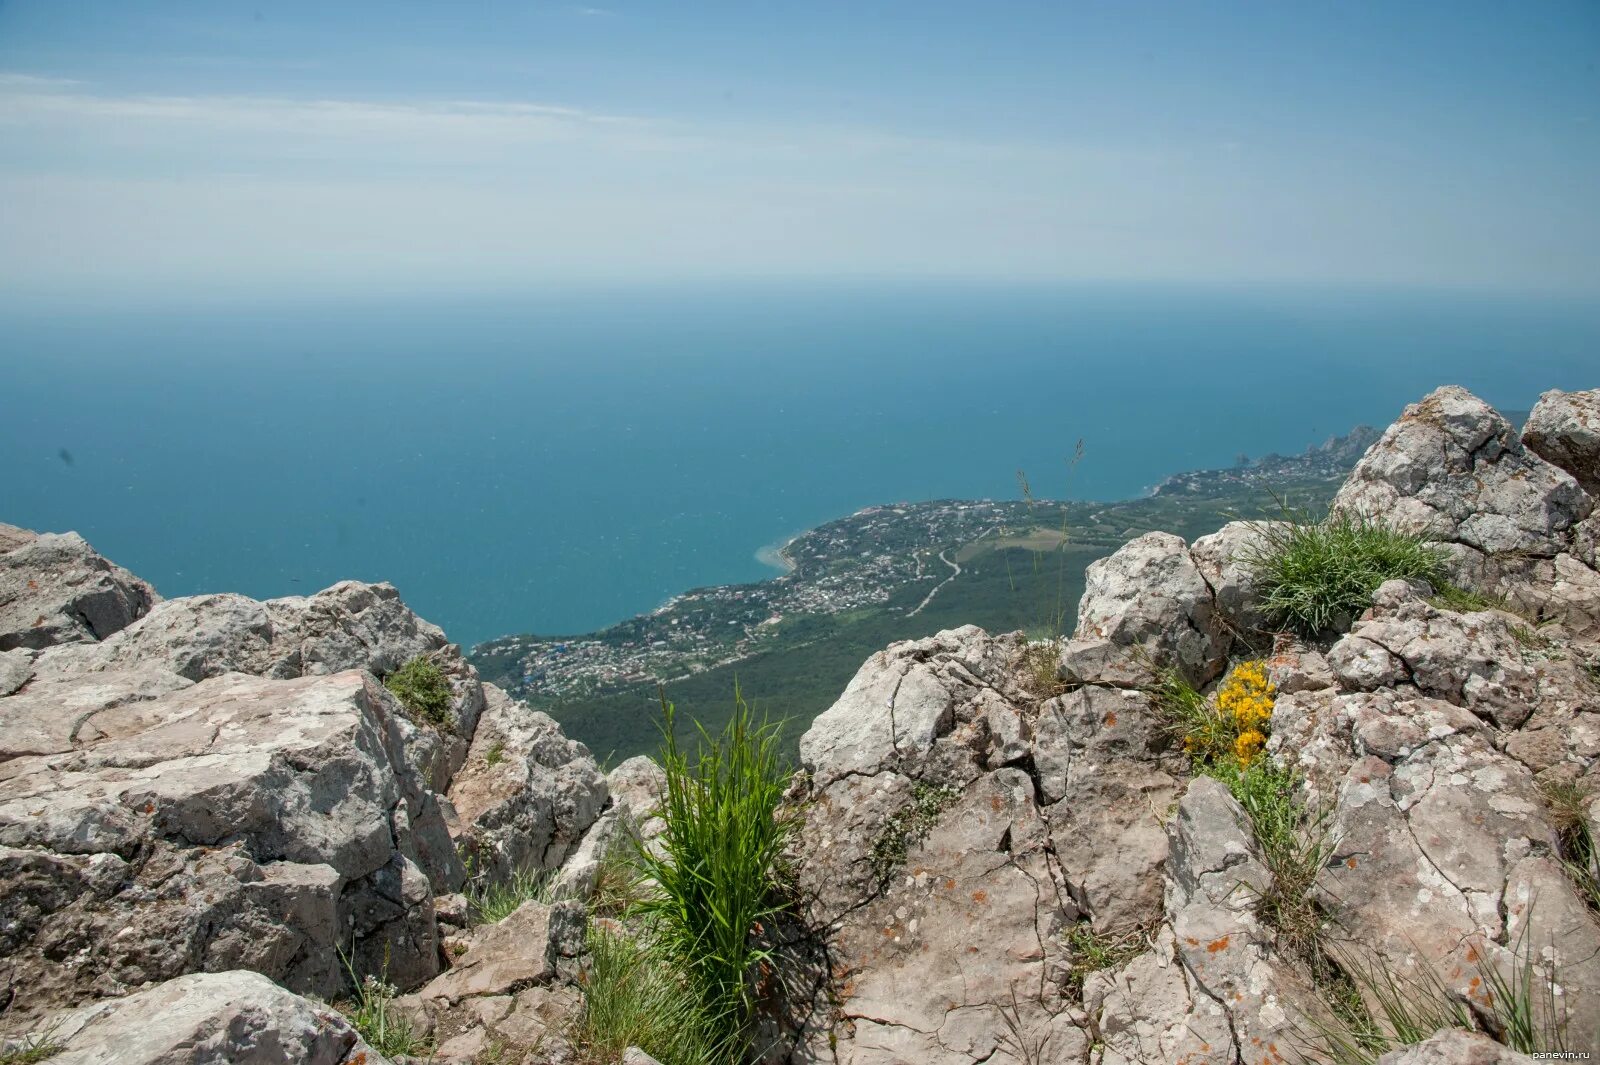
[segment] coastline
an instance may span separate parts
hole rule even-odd
[[[768,544],[755,551],[755,558],[764,565],[768,566],[786,575],[794,572],[798,567],[788,554],[790,547],[798,540],[812,530],[802,530],[781,543]]]

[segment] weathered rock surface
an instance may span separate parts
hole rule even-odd
[[[50,1040],[63,1048],[48,1060],[61,1065],[387,1065],[386,1059],[361,1040],[347,1020],[336,1011],[289,992],[259,974],[247,970],[187,975],[123,998],[99,1002],[64,1017],[50,1033]]]
[[[59,644],[102,640],[144,616],[159,599],[151,586],[97,554],[78,534],[37,534],[8,525],[0,525],[0,652],[20,648],[40,649]]]
[[[452,967],[416,992],[395,1000],[395,1009],[409,1019],[416,1033],[429,1037],[436,1048],[430,1059],[446,1065],[475,1063],[486,1059],[506,1062],[557,1063],[573,1060],[568,1035],[581,1011],[581,997],[572,982],[584,947],[585,910],[579,901],[548,904],[529,900],[500,922],[473,929],[452,941]]]
[[[1153,684],[1160,670],[1173,667],[1193,684],[1206,684],[1222,670],[1230,644],[1230,634],[1218,609],[1213,592],[1182,538],[1154,531],[1129,542],[1111,555],[1091,564],[1086,571],[1086,589],[1079,606],[1076,630],[1061,652],[1061,675],[1070,682],[1138,686]]]
[[[1514,1051],[1484,1035],[1457,1029],[1445,1029],[1418,1044],[1389,1052],[1378,1059],[1377,1065],[1530,1065],[1538,1059]]]
[[[599,815],[607,800],[606,780],[584,746],[565,737],[553,719],[516,702],[494,685],[484,685],[486,708],[465,761],[451,783],[448,796],[458,820],[457,835],[464,853],[470,855],[478,872],[501,877],[519,873],[558,868]]]
[[[370,675],[354,672],[277,682],[232,673],[146,699],[89,710],[71,720],[71,735],[47,753],[15,757],[0,765],[0,893],[5,908],[3,988],[18,1006],[115,993],[195,971],[252,968],[297,989],[331,995],[342,985],[337,949],[355,937],[356,963],[378,970],[386,953],[394,979],[417,980],[437,970],[437,954],[428,871],[444,878],[455,858],[438,811],[419,800],[425,790],[402,754],[411,725]],[[5,702],[31,701],[27,692]]]
[[[814,925],[829,929],[827,959],[835,1005],[813,1016],[793,1059],[860,1063],[1076,1061],[1087,1055],[1092,1022],[1068,987],[1065,938],[1079,921],[1128,935],[1161,911],[1160,869],[1168,853],[1161,813],[1179,790],[1177,779],[1161,768],[1168,744],[1142,692],[1086,687],[1041,704],[1026,691],[1016,665],[1023,646],[1016,637],[992,638],[970,627],[895,646],[865,664],[846,693],[801,742],[812,785],[797,853],[806,856],[799,873]],[[918,699],[910,730],[900,723],[908,687]]]
[[[606,803],[605,781],[583,747],[566,740],[553,722],[485,686],[442,633],[406,608],[391,586],[345,582],[314,595],[259,602],[231,594],[164,601],[72,537],[37,536],[4,527],[4,580],[28,593],[6,602],[30,611],[55,602],[64,621],[29,624],[27,641],[0,651],[0,1031],[27,1029],[52,1010],[102,998],[83,1030],[108,1045],[152,1002],[186,1022],[223,1025],[218,1038],[150,1061],[307,1061],[379,1060],[327,1022],[321,1043],[296,1035],[303,1015],[333,1016],[291,995],[297,990],[332,998],[346,990],[346,966],[404,987],[422,984],[441,970],[434,898],[466,882],[457,847],[486,858],[482,879],[528,868],[556,868],[587,831]],[[379,679],[419,655],[443,670],[454,694],[446,726],[414,722]],[[547,984],[557,969],[529,953],[529,941],[492,942],[442,978],[475,987],[509,967],[534,965]],[[567,903],[541,924],[566,977],[583,937]],[[544,1000],[505,1011],[503,1029],[530,1035],[539,1009],[556,1018]],[[85,1034],[62,1060],[108,1060]],[[235,1000],[241,988],[256,995],[259,1010]]]
[[[1564,550],[1571,528],[1591,510],[1590,500],[1570,474],[1527,451],[1505,418],[1464,389],[1448,385],[1410,407],[1361,460],[1336,498],[1336,507],[1381,517],[1440,542],[1460,544],[1478,553],[1552,557]]]
[[[1190,549],[1190,554],[1212,594],[1216,615],[1237,638],[1252,639],[1267,629],[1268,619],[1261,605],[1261,592],[1249,561],[1265,548],[1269,532],[1282,523],[1233,521],[1216,532],[1196,539]]]
[[[442,1000],[453,1006],[468,998],[508,994],[532,984],[551,982],[563,960],[575,958],[583,951],[584,911],[580,903],[564,902],[549,905],[529,900],[501,922],[477,929],[461,940],[466,949],[447,971],[425,985],[416,995],[425,1000]]]
[[[813,1005],[784,1061],[882,1065],[892,1062],[1276,1063],[1297,1060],[1321,1024],[1337,1023],[1307,964],[1256,911],[1274,881],[1247,816],[1219,781],[1194,779],[1145,690],[1165,667],[1204,687],[1224,672],[1230,653],[1263,655],[1277,694],[1268,756],[1301,775],[1301,801],[1323,811],[1332,851],[1312,890],[1346,954],[1399,974],[1427,971],[1486,1016],[1488,976],[1530,962],[1556,980],[1569,1046],[1600,1044],[1600,921],[1561,866],[1561,834],[1540,789],[1545,779],[1600,783],[1600,683],[1594,670],[1600,606],[1592,499],[1577,481],[1592,464],[1585,395],[1546,398],[1524,445],[1500,416],[1461,389],[1442,389],[1410,409],[1367,454],[1338,498],[1341,506],[1382,516],[1446,544],[1460,582],[1487,595],[1505,594],[1543,624],[1498,609],[1463,613],[1431,605],[1432,589],[1391,582],[1343,639],[1318,645],[1268,631],[1247,561],[1262,529],[1238,522],[1189,546],[1167,534],[1144,535],[1090,568],[1077,629],[1060,651],[1066,693],[1043,699],[1021,677],[1019,641],[966,628],[891,647],[868,661],[802,740],[804,824],[796,849],[809,920],[827,943]],[[1483,1036],[1448,1032],[1383,1059],[1409,1063],[1526,1060]],[[1079,940],[1135,945],[1098,972],[1084,972]],[[1581,815],[1600,826],[1600,796]]]
[[[1544,393],[1532,411],[1522,433],[1523,442],[1534,453],[1573,476],[1591,497],[1600,497],[1600,389],[1569,393],[1553,390]]]

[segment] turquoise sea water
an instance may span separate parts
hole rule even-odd
[[[169,596],[226,589],[265,597],[311,591],[344,577],[392,580],[417,610],[465,644],[513,631],[578,632],[622,619],[691,586],[761,578],[774,571],[756,558],[760,548],[867,504],[934,497],[1015,497],[1020,467],[1039,495],[1105,499],[1136,495],[1173,470],[1230,464],[1238,453],[1293,452],[1362,421],[1382,425],[1437,383],[1462,383],[1502,407],[1526,409],[1543,389],[1600,386],[1600,308],[1591,303],[1442,294],[1117,288],[999,288],[947,284],[806,288],[749,285],[576,292],[474,302],[438,300],[75,313],[0,309],[0,521],[79,532]],[[1067,461],[1080,437],[1086,454],[1069,481]]]

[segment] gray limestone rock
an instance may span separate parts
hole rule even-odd
[[[101,1001],[61,1018],[50,1031],[49,1039],[63,1048],[48,1060],[57,1065],[307,1065],[387,1065],[387,1060],[365,1043],[343,1016],[329,1007],[288,992],[260,974],[246,970],[185,975],[119,999]]]
[[[1600,388],[1570,393],[1554,390],[1545,392],[1534,407],[1522,432],[1522,440],[1529,450],[1573,476],[1591,497],[1600,497]]]
[[[1216,614],[1238,635],[1251,637],[1267,629],[1268,619],[1262,607],[1262,592],[1253,574],[1251,559],[1265,547],[1265,533],[1282,523],[1233,521],[1214,533],[1195,539],[1189,553],[1213,592]]]
[[[1335,508],[1380,517],[1403,529],[1482,554],[1505,554],[1550,558],[1563,551],[1574,526],[1591,511],[1591,501],[1571,475],[1525,448],[1506,419],[1465,389],[1448,385],[1408,408],[1357,465],[1336,498]]]
[[[97,554],[77,533],[37,534],[11,526],[0,526],[0,652],[21,648],[43,649],[54,645],[102,640],[144,616],[159,599],[151,586]]]
[[[553,719],[514,700],[494,685],[484,685],[486,706],[465,762],[451,781],[448,797],[456,818],[455,833],[461,849],[473,858],[478,874],[503,878],[514,874],[557,868],[598,817],[607,800],[606,781],[585,746],[565,737]]]
[[[1537,1059],[1512,1050],[1485,1035],[1458,1029],[1443,1029],[1422,1042],[1391,1051],[1378,1058],[1376,1065],[1532,1065]]]
[[[1079,606],[1076,630],[1061,652],[1061,677],[1068,682],[1141,687],[1155,682],[1161,669],[1174,668],[1193,684],[1202,686],[1221,673],[1232,639],[1204,576],[1181,537],[1153,531],[1129,542],[1110,556],[1092,563],[1086,571],[1086,587]]]
[[[574,902],[562,902],[551,905],[529,900],[500,922],[475,929],[462,939],[467,948],[448,970],[424,986],[416,995],[423,1000],[441,1000],[453,1006],[466,999],[510,994],[534,984],[548,983],[556,976],[563,959],[575,958],[583,950],[584,906]]]
[[[356,941],[353,961],[365,971],[379,972],[387,956],[391,980],[423,979],[438,969],[429,875],[444,854],[455,860],[442,821],[403,755],[409,724],[397,712],[392,698],[363,673],[274,682],[233,673],[192,685],[173,676],[170,688],[128,700],[114,685],[107,705],[45,702],[18,722],[0,718],[2,738],[17,724],[30,736],[36,716],[72,704],[70,743],[42,754],[20,754],[0,764],[0,888],[7,944],[0,979],[19,1009],[58,1005],[83,997],[112,994],[200,969],[252,968],[298,989],[333,995],[342,984],[337,949]],[[106,673],[85,678],[101,685],[125,675]],[[31,688],[0,706],[31,698]]]

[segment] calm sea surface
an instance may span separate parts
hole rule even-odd
[[[391,580],[417,610],[465,644],[513,631],[579,632],[634,614],[692,586],[755,579],[773,572],[755,557],[761,547],[870,503],[938,497],[1015,497],[1020,467],[1039,495],[1110,499],[1138,494],[1173,470],[1230,464],[1238,453],[1294,452],[1363,421],[1381,425],[1438,383],[1461,383],[1503,408],[1528,408],[1542,389],[1600,387],[1600,306],[1458,295],[1119,288],[1029,289],[910,285],[795,290],[768,286],[595,291],[480,303],[416,301],[74,314],[0,310],[0,521],[53,530],[74,529],[169,596],[230,589],[261,597],[309,592],[345,577]],[[1086,456],[1069,478],[1067,460],[1082,437]]]

